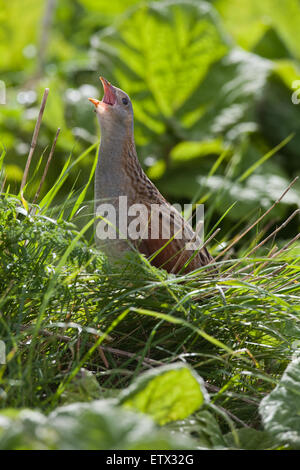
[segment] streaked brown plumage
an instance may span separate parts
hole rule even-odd
[[[143,171],[138,159],[134,140],[133,127],[133,109],[128,95],[121,90],[111,85],[108,81],[101,77],[104,89],[104,96],[102,101],[89,99],[95,105],[101,129],[101,142],[95,178],[95,212],[100,202],[104,200],[111,202],[115,206],[118,214],[118,198],[126,195],[128,202],[128,208],[134,204],[143,204],[148,210],[147,219],[143,218],[143,231],[147,232],[148,238],[142,237],[136,241],[129,236],[130,243],[150,259],[153,265],[164,268],[169,272],[177,273],[182,270],[186,262],[192,259],[183,272],[190,272],[213,261],[213,259],[205,247],[196,253],[186,248],[186,243],[197,240],[197,238],[190,225],[174,207],[170,205]],[[103,243],[98,243],[107,254],[119,257],[123,252],[128,250],[130,245],[127,240],[107,240]],[[186,235],[183,239],[173,238],[179,229],[184,227]],[[163,236],[170,218],[170,237]],[[153,221],[158,219],[159,227],[154,225],[154,232],[151,224],[151,216]],[[156,238],[152,235],[155,231],[160,235]],[[128,229],[132,218],[128,217]]]

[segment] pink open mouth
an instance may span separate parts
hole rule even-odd
[[[100,77],[100,79],[103,85],[104,91],[104,95],[102,101],[93,98],[89,98],[90,101],[94,104],[96,108],[100,105],[101,105],[99,109],[103,108],[102,109],[102,111],[106,111],[104,110],[107,109],[107,105],[112,106],[116,103],[117,99],[116,96],[116,92],[114,88],[104,77]]]
[[[102,101],[104,103],[113,106],[116,102],[116,96],[114,88],[104,77],[100,77],[100,79],[103,85],[104,91],[104,95]]]

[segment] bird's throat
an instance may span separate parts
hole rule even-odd
[[[117,198],[118,196],[126,194],[126,188],[128,185],[126,170],[128,157],[128,149],[132,146],[134,146],[134,141],[133,130],[127,128],[126,132],[120,132],[120,129],[114,129],[104,128],[102,131],[98,159],[95,176],[95,199],[99,201],[105,199]]]

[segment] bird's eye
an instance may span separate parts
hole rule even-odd
[[[128,99],[126,98],[122,98],[122,101],[124,105],[127,105],[128,103]]]

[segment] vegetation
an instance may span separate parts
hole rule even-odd
[[[0,366],[0,449],[172,449],[185,448],[300,449],[299,355],[300,345],[299,180],[299,108],[291,99],[299,73],[299,29],[300,9],[296,0],[276,1],[167,1],[141,2],[134,0],[107,2],[101,0],[51,1],[17,0],[1,5],[0,24],[1,78],[6,84],[7,105],[0,105],[1,154],[0,241],[0,338],[5,346],[6,363]],[[99,72],[129,93],[135,106],[137,151],[150,177],[170,201],[204,203],[206,208],[206,240],[220,228],[209,244],[220,274],[214,276],[201,269],[188,275],[172,275],[153,267],[140,253],[131,253],[118,266],[111,266],[105,256],[95,248],[93,238],[93,179],[98,143],[96,123],[87,96],[99,96]],[[32,136],[45,86],[50,89],[41,124],[36,143]],[[28,174],[25,167],[31,141],[35,149]],[[24,28],[14,27],[21,14]],[[46,175],[44,170],[50,154],[51,161]]]

